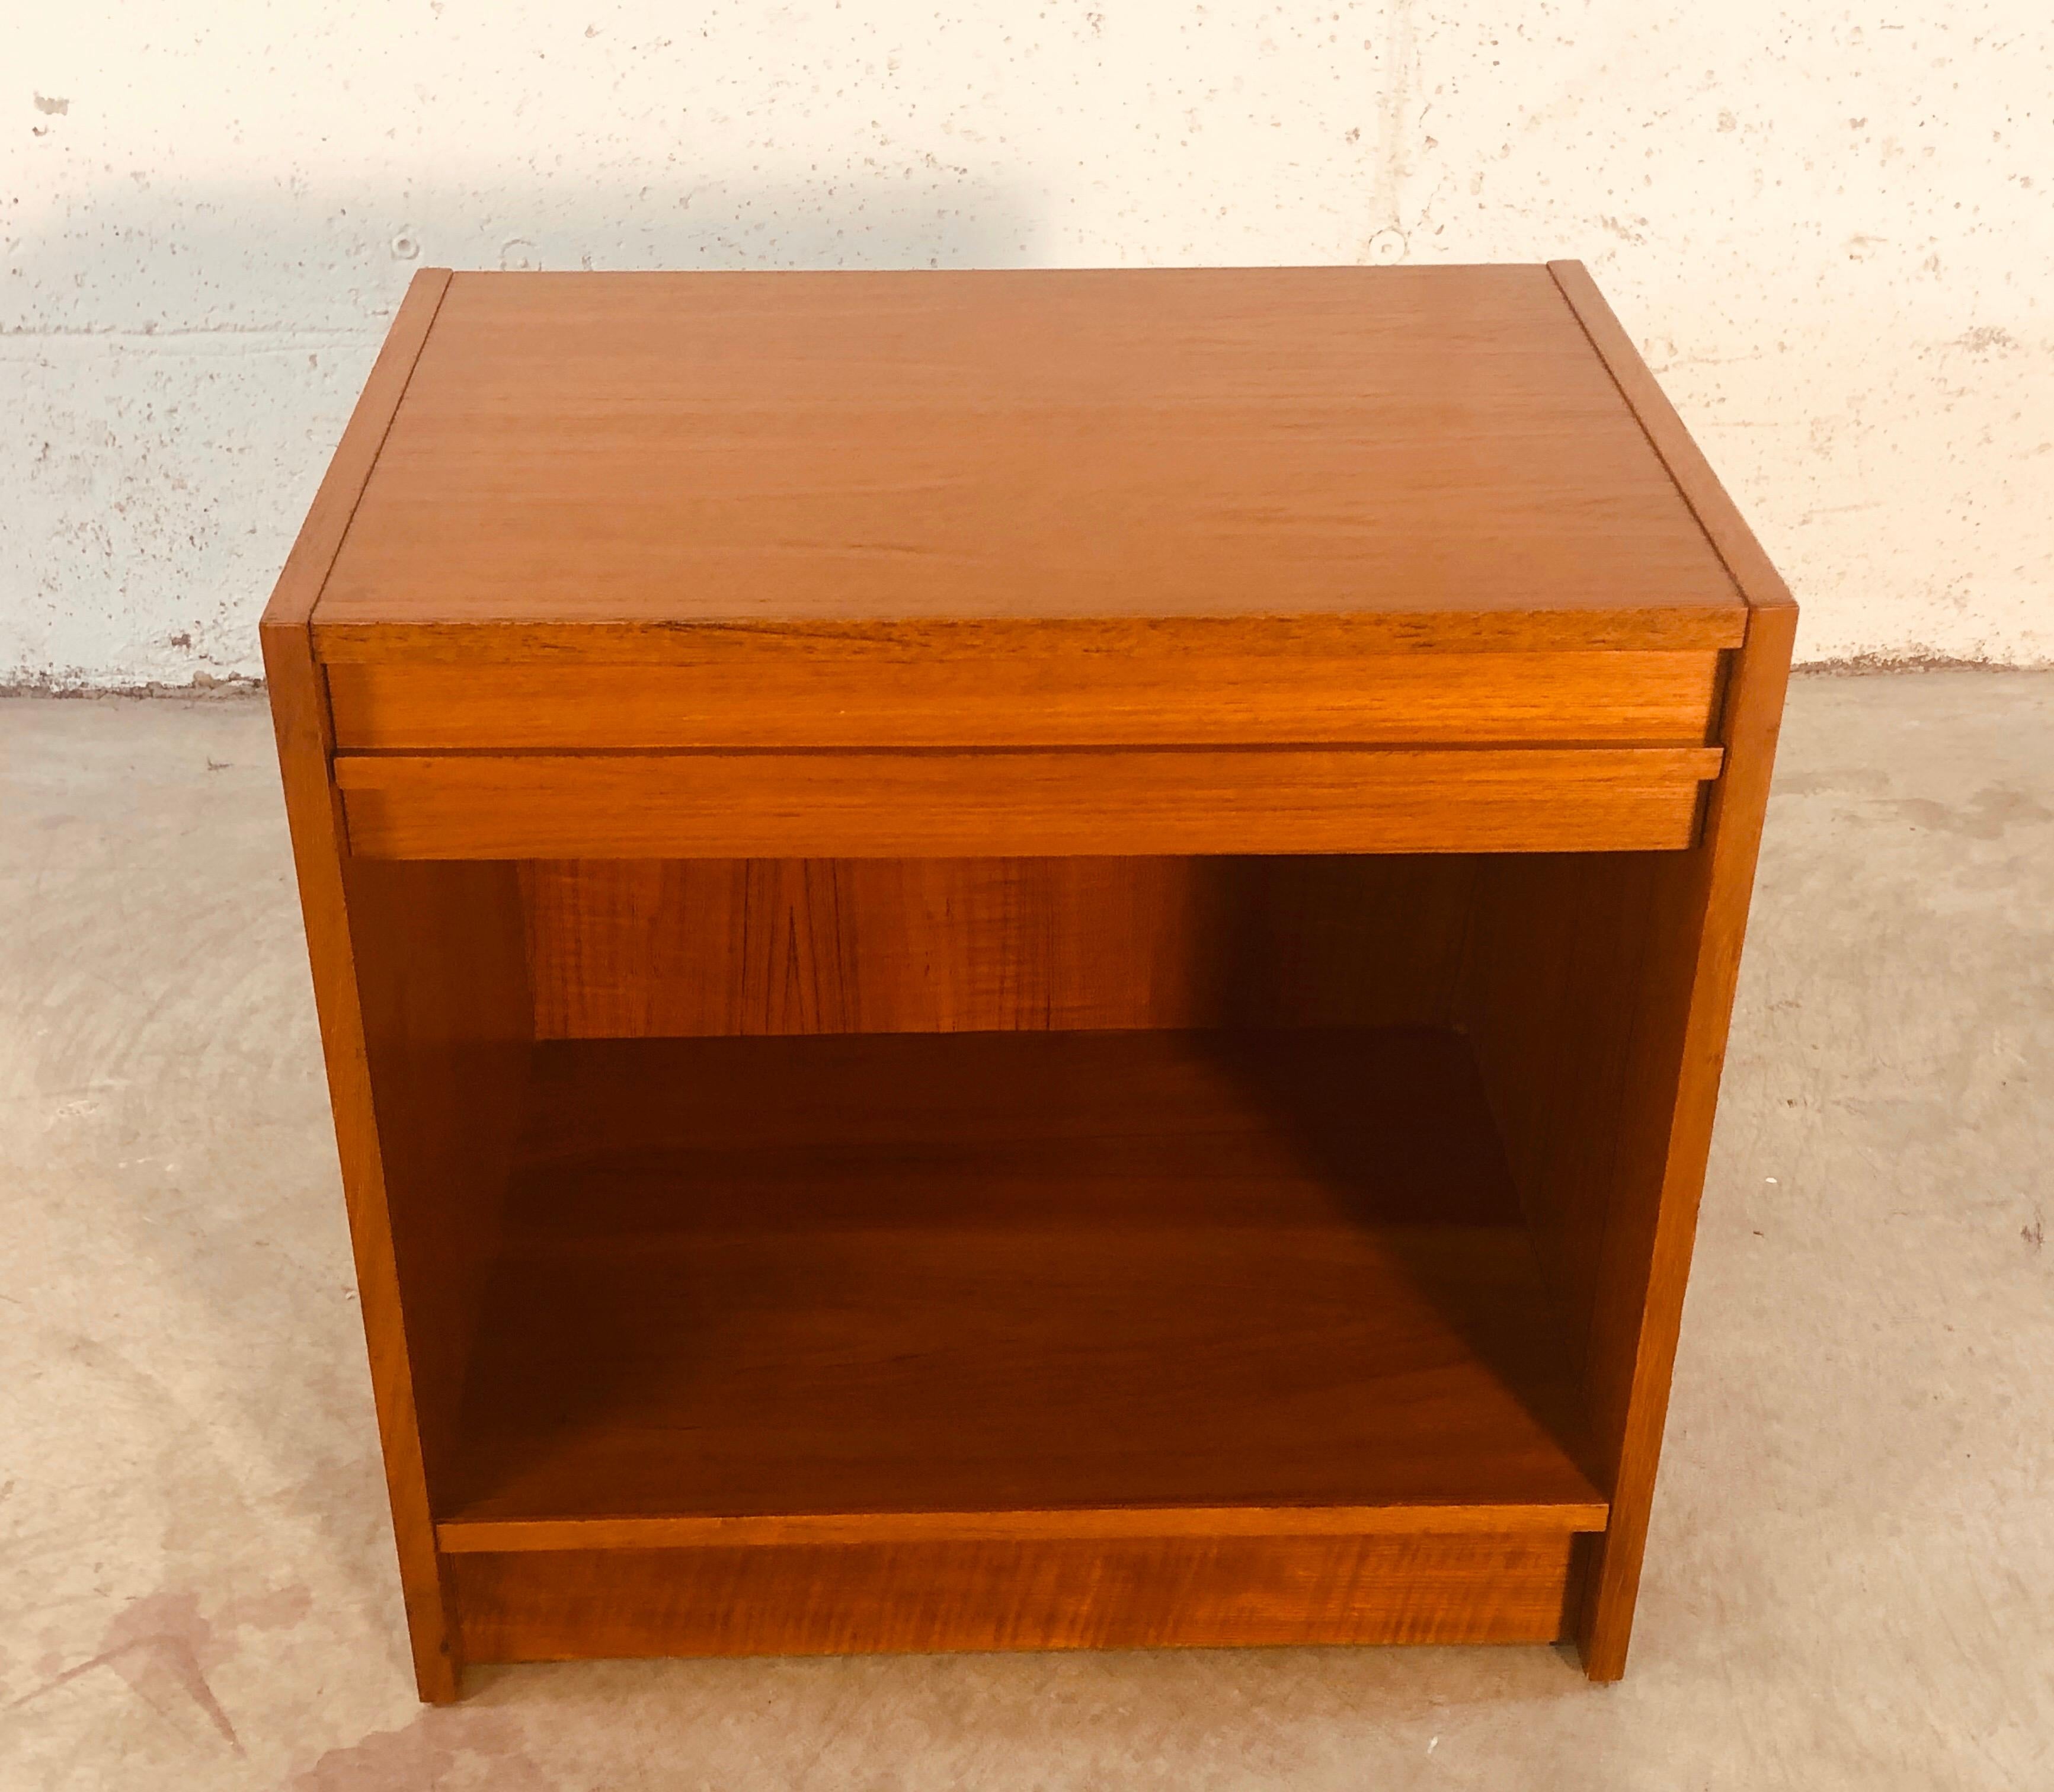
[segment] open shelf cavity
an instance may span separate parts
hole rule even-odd
[[[535,1047],[528,1116],[486,1290],[438,1536],[448,1551],[639,1548],[714,1542],[1602,1530],[1607,1504],[1582,1467],[1575,1380],[1466,1039],[1442,1028],[1307,1029],[894,1034],[549,1041]]]

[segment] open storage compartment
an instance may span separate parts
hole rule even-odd
[[[1454,1033],[1395,1029],[1262,1033],[1127,1031],[553,1042],[538,1051],[533,1124],[520,1152],[470,1376],[443,1542],[458,1549],[704,1542],[753,1519],[860,1532],[862,1517],[888,1516],[890,1530],[1125,1531],[1218,1509],[1281,1532],[1330,1527],[1350,1508],[1362,1527],[1426,1529],[1489,1518],[1508,1529],[1599,1527],[1604,1505],[1572,1455],[1579,1428],[1560,1317],[1544,1292],[1467,1050]]]
[[[1670,854],[362,863],[380,889],[400,1027],[372,1062],[399,1282],[436,1529],[474,1659],[712,1650],[1316,1640],[1556,1639],[1574,1626],[1578,1537],[1605,1529],[1610,1490],[1588,1368],[1649,941]]]

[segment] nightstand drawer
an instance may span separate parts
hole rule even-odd
[[[1684,651],[1404,652],[1358,655],[1137,653],[1120,650],[915,657],[772,644],[733,644],[716,656],[687,664],[329,663],[326,671],[338,746],[347,750],[1208,746],[1257,742],[1423,746],[1531,742],[1701,745],[1711,738],[1722,656],[1716,648]]]
[[[631,754],[339,754],[333,767],[354,853],[393,859],[942,856],[1638,850],[1687,848],[1697,841],[1702,786],[1720,774],[1718,747],[1600,748],[1230,748]]]

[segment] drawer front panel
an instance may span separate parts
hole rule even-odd
[[[1702,784],[1719,774],[1721,750],[1702,746],[1605,749],[1275,749],[1056,751],[338,755],[334,763],[352,853],[396,859],[836,857],[1632,850],[1689,847],[1697,837]]]
[[[762,650],[687,664],[336,663],[326,668],[337,744],[346,750],[942,747],[1246,743],[1418,744],[1580,742],[1702,744],[1710,739],[1722,656],[1717,651],[1585,652],[1415,652],[1367,656],[1011,654],[958,659],[827,656]]]

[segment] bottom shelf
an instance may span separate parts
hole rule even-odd
[[[1603,1528],[1605,1500],[1579,1465],[1576,1389],[1465,1041],[1451,1033],[1409,1031],[1021,1033],[554,1042],[537,1047],[533,1109],[474,1354],[454,1478],[438,1535],[473,1604],[507,1574],[647,1581],[648,1551],[696,1546],[701,1577],[758,1545],[871,1553],[852,1572],[887,1573],[892,1549],[916,1546],[972,1577],[1031,1542],[1059,1581],[1062,1549],[1085,1545],[1103,1576],[1125,1547],[1258,1552],[1264,1573],[1343,1585],[1438,1549],[1450,1562],[1521,1548],[1556,1565],[1556,1604],[1571,1534]]]

